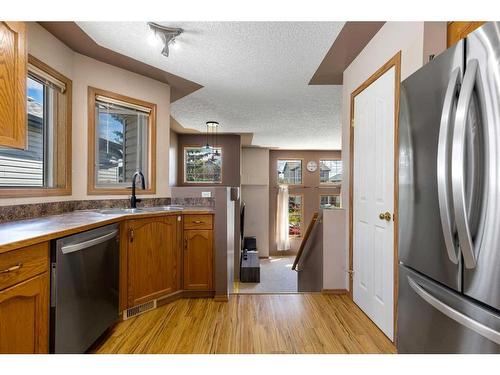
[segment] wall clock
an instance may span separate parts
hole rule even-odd
[[[307,164],[307,170],[310,172],[315,172],[317,169],[317,163],[314,161],[309,161]]]

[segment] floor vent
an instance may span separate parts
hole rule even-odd
[[[148,311],[155,309],[157,306],[157,302],[158,301],[154,300],[153,301],[147,302],[143,304],[136,306],[124,311],[123,314],[123,320],[126,320],[130,318],[141,314]]]

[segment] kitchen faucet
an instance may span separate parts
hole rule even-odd
[[[143,173],[139,171],[136,171],[133,176],[132,179],[132,194],[130,198],[130,204],[131,208],[136,208],[138,202],[141,202],[141,199],[137,199],[136,196],[136,177],[139,176],[141,177],[141,188],[145,190],[145,179]]]

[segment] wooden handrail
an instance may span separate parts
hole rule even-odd
[[[310,222],[305,233],[299,249],[293,264],[292,269],[293,270],[297,271],[297,266],[303,253],[305,246],[306,245],[311,233],[314,226],[318,218],[318,212],[314,213],[313,217]]]

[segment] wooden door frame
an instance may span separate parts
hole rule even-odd
[[[394,259],[393,270],[394,274],[393,305],[394,310],[393,314],[394,326],[394,342],[396,335],[397,301],[398,279],[398,199],[398,191],[399,185],[398,172],[399,154],[398,156],[399,134],[399,115],[400,93],[401,71],[401,50],[389,60],[357,88],[351,93],[350,100],[350,121],[349,126],[350,148],[349,153],[350,157],[349,162],[349,295],[353,301],[353,201],[353,193],[354,151],[354,101],[357,96],[384,74],[393,67],[395,68],[394,123],[394,211],[393,215],[394,229],[393,237],[394,255]]]

